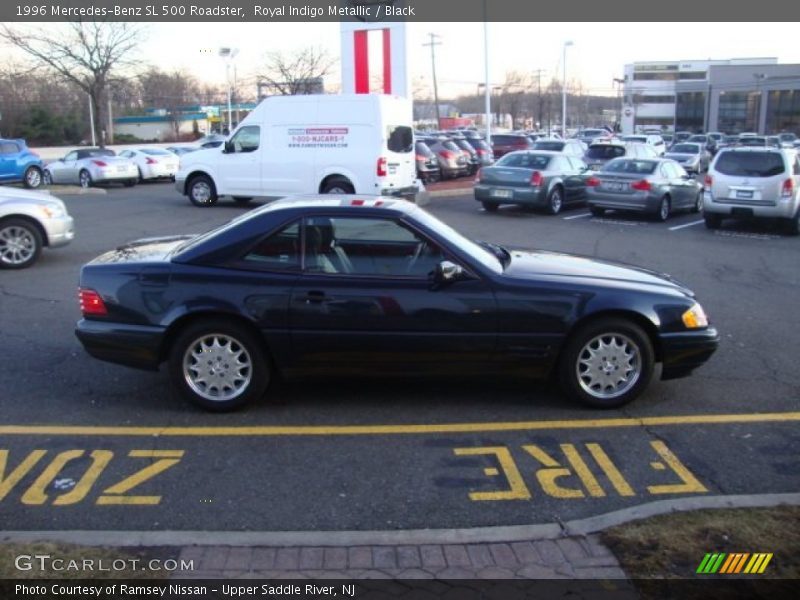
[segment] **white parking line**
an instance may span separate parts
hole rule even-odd
[[[676,226],[670,227],[669,228],[670,231],[680,230],[681,229],[686,228],[703,223],[705,223],[703,219],[684,224]]]
[[[591,216],[591,213],[584,213],[586,214],[572,215],[574,216],[563,217],[563,220],[569,220],[582,218]]]

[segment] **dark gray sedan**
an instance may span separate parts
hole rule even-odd
[[[611,161],[586,181],[586,187],[589,207],[593,215],[602,216],[607,209],[641,212],[648,214],[658,221],[666,221],[674,210],[687,210],[698,212],[702,207],[702,185],[691,177],[676,161],[668,159],[646,160],[619,158]]]
[[[585,163],[579,158],[555,152],[541,151],[516,151],[502,157],[494,166],[482,168],[477,175],[474,187],[474,196],[488,212],[495,211],[502,204],[513,204],[543,209],[550,214],[558,214],[565,204],[586,202],[585,180],[588,169]]]
[[[711,156],[702,144],[691,142],[675,143],[668,151],[664,157],[674,160],[680,164],[687,172],[698,174],[707,171]]]

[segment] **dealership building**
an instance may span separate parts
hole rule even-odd
[[[800,64],[778,64],[776,58],[743,58],[726,60],[641,62],[625,65],[621,104],[621,127],[623,133],[641,132],[646,129],[659,129],[663,131],[720,131],[728,133],[754,132],[768,134],[789,131],[800,134]]]

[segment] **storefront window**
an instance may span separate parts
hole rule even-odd
[[[800,133],[800,90],[777,90],[768,92],[767,103],[767,111],[766,132],[770,133],[791,132]]]

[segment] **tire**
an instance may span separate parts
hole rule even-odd
[[[691,210],[692,213],[699,213],[702,211],[703,201],[703,192],[698,192],[695,202]]]
[[[657,210],[653,215],[653,219],[658,222],[664,222],[668,220],[671,212],[671,202],[668,196],[662,197]]]
[[[137,180],[135,179],[131,179],[129,180],[125,180],[124,182],[124,186],[127,187],[132,187],[136,185],[137,184]]]
[[[498,203],[483,201],[482,204],[483,209],[487,212],[497,212],[499,205]]]
[[[43,182],[43,174],[41,169],[36,166],[30,166],[25,171],[23,179],[24,186],[29,189],[35,189],[41,186]]]
[[[354,194],[354,188],[350,181],[344,178],[336,177],[327,181],[322,190],[322,194]]]
[[[7,269],[21,269],[29,267],[39,258],[43,245],[43,240],[40,230],[32,223],[24,219],[12,218],[0,222],[0,268]]]
[[[234,196],[233,199],[237,204],[242,205],[246,205],[254,198],[250,197]]]
[[[600,217],[604,216],[605,212],[605,208],[597,206],[590,206],[590,211],[592,215],[596,217]]]
[[[722,217],[717,214],[713,214],[704,213],[704,219],[705,227],[710,230],[714,230],[719,229],[722,223]]]
[[[52,185],[53,184],[52,177],[51,173],[47,170],[44,170],[43,175],[43,185],[48,186]]]
[[[92,180],[91,175],[86,169],[80,171],[79,176],[79,183],[80,187],[85,188],[89,188],[92,184]]]
[[[215,205],[218,199],[213,181],[207,175],[197,175],[190,180],[187,188],[188,196],[193,205],[200,207],[209,207]]]
[[[792,218],[786,219],[784,229],[787,235],[794,236],[800,235],[800,211]]]
[[[592,407],[608,409],[622,406],[636,399],[648,385],[652,377],[655,359],[652,343],[645,331],[629,320],[617,317],[603,317],[585,324],[570,337],[561,354],[558,367],[559,380],[563,390],[572,399]],[[632,367],[626,382],[618,371],[627,367]],[[633,357],[627,360],[627,348]],[[592,350],[600,356],[590,354]]]
[[[172,382],[182,397],[200,407],[213,412],[223,412],[233,410],[258,399],[264,394],[270,380],[271,366],[265,351],[253,331],[242,325],[225,319],[208,318],[190,325],[180,332],[172,346],[169,359],[169,369]],[[237,368],[231,366],[235,359],[243,364]]]
[[[555,215],[560,212],[563,206],[563,190],[559,185],[555,185],[548,195],[546,203],[546,212],[551,215]]]

